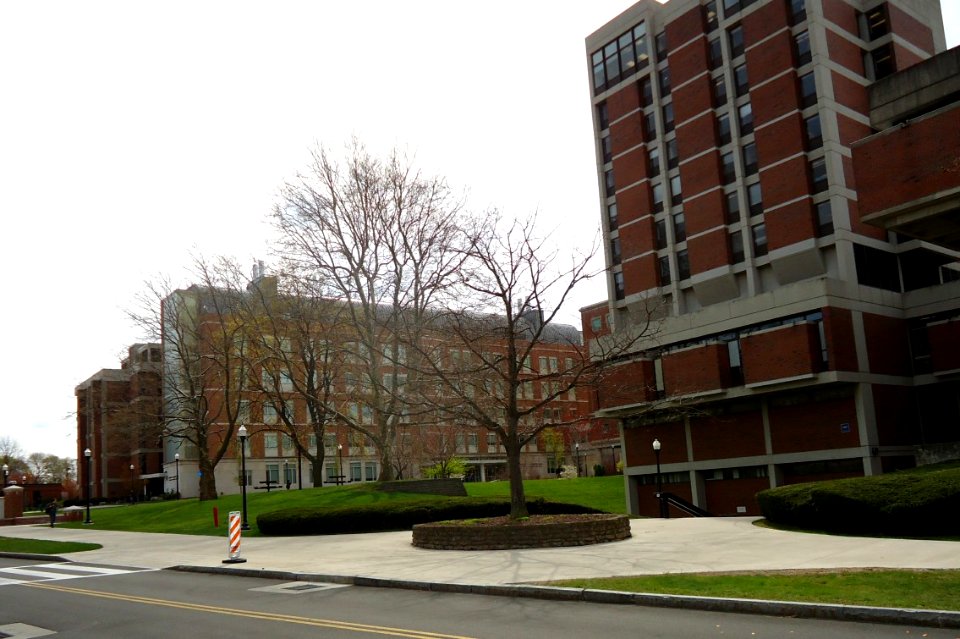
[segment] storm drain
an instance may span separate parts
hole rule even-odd
[[[309,582],[297,581],[275,585],[250,589],[251,591],[260,592],[268,592],[286,594],[301,594],[307,592],[314,592],[348,587],[348,584],[339,584],[320,582]]]

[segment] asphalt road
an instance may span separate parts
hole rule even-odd
[[[557,639],[562,638],[644,638],[771,637],[809,638],[960,637],[958,631],[638,607],[506,598],[316,584],[217,575],[154,571],[0,558],[0,636],[21,639],[44,636],[91,638],[128,637],[196,637],[345,638],[406,637],[422,639],[485,638]]]

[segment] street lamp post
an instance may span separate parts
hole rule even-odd
[[[241,425],[238,430],[238,438],[240,443],[241,453],[241,478],[242,500],[242,517],[241,530],[250,530],[247,517],[247,498],[246,491],[247,479],[245,467],[245,444],[247,437],[247,430],[245,426]]]
[[[338,453],[339,465],[337,481],[337,485],[341,485],[345,482],[345,478],[342,459],[342,444],[338,442]]]
[[[135,468],[134,464],[129,464],[130,476],[130,497],[131,503],[135,503],[136,493],[134,478],[134,472]]]
[[[8,464],[3,464],[2,468],[3,476],[3,487],[6,487],[8,484],[9,468]]]
[[[652,445],[656,460],[656,478],[657,490],[656,494],[659,504],[659,513],[661,518],[668,518],[666,503],[664,500],[662,492],[662,480],[660,462],[660,456],[661,444],[657,438],[654,438]]]
[[[92,524],[90,513],[91,483],[91,459],[92,453],[90,449],[86,448],[84,451],[84,456],[86,460],[86,516],[83,523],[86,525]]]
[[[577,474],[578,477],[581,476],[580,462],[579,451],[579,444],[578,441],[575,445],[576,462]]]
[[[175,474],[176,498],[180,500],[179,479],[179,463],[180,457],[179,453],[175,453]]]

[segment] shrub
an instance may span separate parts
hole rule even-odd
[[[307,535],[355,533],[412,529],[414,524],[455,519],[469,519],[502,516],[510,513],[510,501],[502,498],[451,497],[443,499],[418,500],[336,508],[314,509],[304,508],[279,510],[262,514],[257,517],[257,524],[260,532],[266,535]],[[602,511],[584,506],[551,502],[538,498],[527,502],[528,512],[535,514],[598,513]]]
[[[594,464],[593,466],[594,476],[597,477],[606,476],[606,467],[601,464]]]
[[[960,468],[928,469],[897,472],[878,476],[835,480],[787,486],[761,491],[757,496],[761,511],[769,521],[796,527],[846,533],[919,536],[940,536],[960,534],[960,528],[953,515],[960,507]]]

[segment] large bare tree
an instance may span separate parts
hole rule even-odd
[[[380,457],[380,480],[392,480],[397,473],[397,434],[409,414],[408,394],[417,392],[419,366],[410,366],[411,346],[422,342],[426,325],[424,318],[431,307],[442,304],[464,255],[453,248],[461,238],[457,225],[461,204],[443,180],[422,175],[397,151],[382,160],[373,156],[361,145],[354,141],[341,161],[325,149],[315,150],[310,168],[284,187],[273,217],[280,234],[280,253],[286,272],[319,286],[322,295],[342,302],[349,331],[341,337],[344,359],[344,374],[352,376],[348,406],[336,407],[337,419],[373,442]]]

